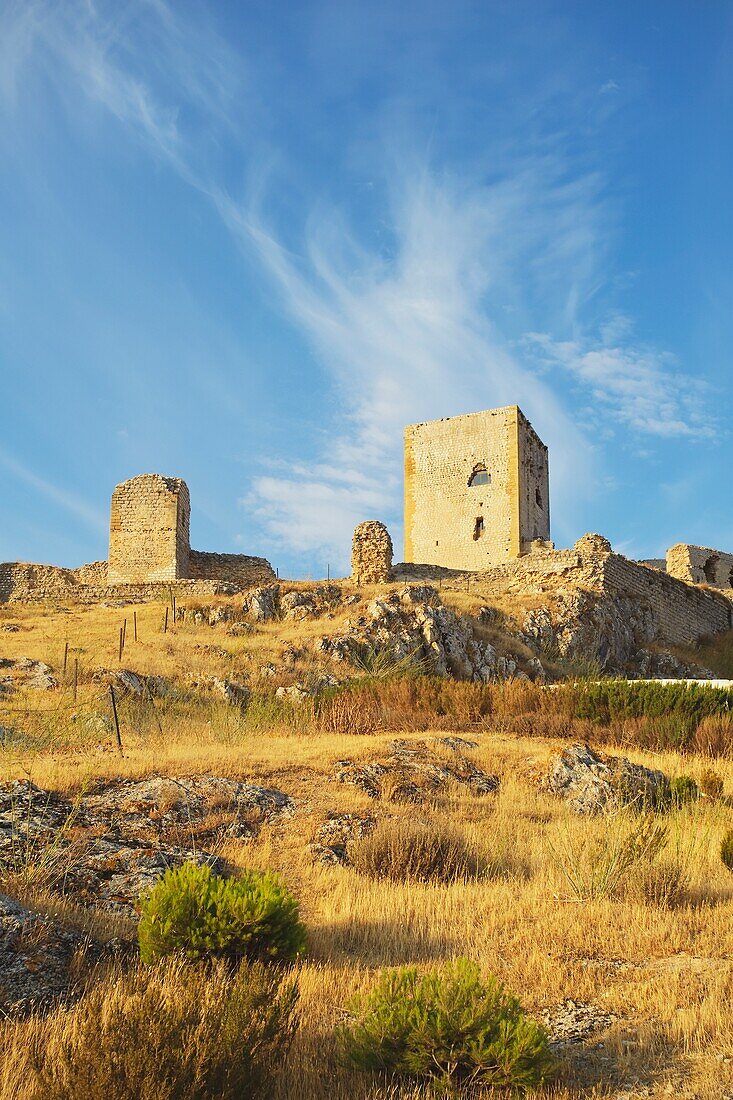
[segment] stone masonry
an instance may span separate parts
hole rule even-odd
[[[111,502],[108,577],[108,583],[134,583],[178,580],[188,576],[190,546],[189,542],[190,502],[188,487],[182,479],[166,477],[156,474],[147,474],[131,479],[115,487]]]
[[[548,453],[545,447],[517,405],[411,425],[405,429],[405,561],[475,571],[520,557],[550,538]]]
[[[393,547],[390,535],[385,525],[378,521],[367,521],[358,525],[354,530],[352,546],[351,569],[352,578],[358,583],[387,583],[391,578],[393,555]]]
[[[733,555],[708,548],[679,543],[670,548],[666,556],[666,571],[668,575],[695,584],[702,584],[729,591],[733,588]]]
[[[221,594],[267,583],[275,577],[273,569],[264,558],[240,554],[217,554],[191,550],[189,541],[190,501],[188,488],[182,479],[146,474],[126,481],[115,488],[112,498],[110,521],[109,562],[94,562],[74,570],[51,566],[17,562],[0,563],[0,602],[59,600],[87,603],[118,598],[137,601],[157,598],[172,590],[179,596]]]

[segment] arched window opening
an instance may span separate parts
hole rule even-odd
[[[470,487],[490,484],[491,480],[491,476],[483,465],[479,465],[474,468],[467,485]]]
[[[483,535],[484,529],[484,520],[482,516],[480,516],[475,519],[473,534],[473,540],[476,541]]]
[[[538,486],[535,490],[535,496],[537,507],[543,508],[541,492]]]
[[[719,559],[718,555],[714,555],[707,559],[703,566],[704,575],[707,583],[711,585],[716,585],[716,576],[717,566]]]

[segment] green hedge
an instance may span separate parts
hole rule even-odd
[[[587,719],[607,726],[614,721],[632,718],[665,718],[674,716],[695,728],[708,716],[728,715],[733,712],[733,689],[680,682],[672,683],[608,680],[569,686],[561,689],[569,694],[572,717]]]

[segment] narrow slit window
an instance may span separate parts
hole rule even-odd
[[[480,516],[475,519],[473,534],[473,540],[476,541],[482,537],[484,530],[484,520],[483,516]]]

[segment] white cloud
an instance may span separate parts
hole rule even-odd
[[[715,434],[711,420],[701,401],[702,383],[687,376],[678,368],[673,356],[650,347],[639,346],[631,343],[629,319],[622,318],[605,325],[597,342],[586,339],[559,342],[547,334],[529,333],[524,344],[546,366],[559,366],[590,392],[596,404],[596,415],[598,422],[610,416],[625,427],[651,435],[666,437],[710,437]]]

